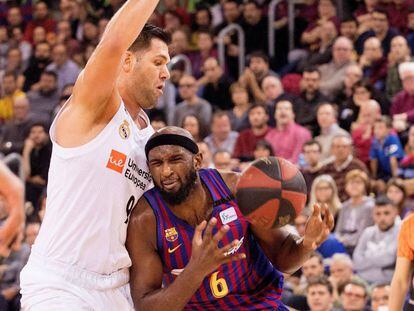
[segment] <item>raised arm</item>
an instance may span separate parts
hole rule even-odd
[[[219,266],[224,263],[244,258],[244,254],[235,254],[224,257],[224,253],[237,244],[238,240],[220,249],[216,245],[228,230],[228,226],[224,226],[212,237],[212,229],[217,223],[217,219],[211,220],[207,226],[206,220],[196,227],[192,245],[192,252],[190,260],[185,268],[169,286],[162,288],[162,279],[163,271],[162,262],[157,252],[156,245],[156,222],[155,217],[145,198],[141,198],[132,213],[129,225],[126,244],[132,263],[130,270],[130,280],[131,292],[134,304],[135,310],[149,310],[153,311],[162,310],[177,311],[182,310],[200,286],[205,277],[212,272]],[[201,232],[205,229],[204,237]]]
[[[136,39],[150,16],[153,12],[159,0],[128,0],[118,11],[113,17],[108,24],[100,42],[88,62],[84,70],[79,76],[74,88],[72,101],[77,105],[82,105],[84,112],[94,115],[105,112],[109,105],[117,105],[116,101],[110,100],[113,95],[124,54]]]

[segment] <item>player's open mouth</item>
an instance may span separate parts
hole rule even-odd
[[[164,85],[161,85],[156,87],[157,89],[161,94],[162,96],[163,92]]]

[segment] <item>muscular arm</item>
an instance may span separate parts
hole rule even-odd
[[[189,264],[170,286],[162,288],[162,281],[163,269],[161,260],[156,249],[156,222],[155,217],[145,198],[141,198],[137,205],[133,210],[128,228],[126,246],[132,261],[132,265],[130,269],[130,280],[131,292],[134,303],[135,310],[168,311],[182,310],[201,284],[203,277],[193,271]]]
[[[412,274],[413,270],[413,263],[408,259],[404,257],[397,257],[396,267],[391,284],[391,290],[389,304],[389,310],[392,311],[402,310],[403,308],[405,298],[408,289],[410,278]]]
[[[83,113],[89,113],[96,119],[97,115],[106,111],[110,105],[116,106],[117,102],[109,99],[113,96],[118,74],[124,54],[138,36],[146,22],[154,10],[159,0],[128,0],[117,12],[108,24],[100,42],[88,62],[84,70],[80,75],[75,85],[73,95],[72,101],[83,108]]]

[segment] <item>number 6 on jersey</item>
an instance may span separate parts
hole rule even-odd
[[[226,281],[224,278],[218,278],[218,275],[219,271],[217,271],[212,274],[210,278],[210,286],[213,296],[218,299],[223,297],[227,295],[229,291],[228,288]]]

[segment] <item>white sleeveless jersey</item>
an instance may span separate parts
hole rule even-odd
[[[38,236],[33,247],[33,252],[44,257],[101,274],[109,274],[132,265],[125,246],[126,234],[129,214],[143,193],[152,187],[152,181],[146,161],[144,148],[147,141],[154,132],[145,113],[148,126],[140,131],[121,102],[120,107],[115,115],[103,130],[93,140],[82,146],[73,148],[64,148],[57,144],[55,138],[55,119],[50,131],[53,148],[48,181],[46,210],[44,219]]]

